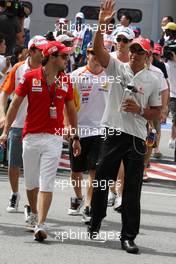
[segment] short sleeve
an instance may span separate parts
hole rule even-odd
[[[115,78],[115,79],[120,76],[124,76],[122,75],[124,74],[122,69],[124,69],[124,63],[123,63],[117,59],[112,57],[111,55],[110,58],[109,63],[107,67],[106,69],[105,67],[105,72],[107,76],[111,76]]]
[[[111,55],[110,57],[109,64],[108,65],[105,69],[106,74],[109,76],[109,75],[114,76],[115,72],[115,60]]]
[[[24,97],[29,93],[30,89],[30,79],[27,74],[27,72],[21,79],[18,86],[16,87],[15,92],[18,96]]]
[[[15,81],[16,69],[17,69],[16,65],[15,65],[6,77],[0,88],[1,88],[1,90],[9,95],[15,90]]]
[[[158,79],[155,79],[154,83],[153,81],[153,91],[149,98],[148,102],[149,106],[160,106],[162,105],[161,98],[161,85],[159,80]]]

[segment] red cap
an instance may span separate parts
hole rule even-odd
[[[148,54],[151,50],[150,44],[150,40],[149,39],[145,39],[141,37],[137,38],[135,38],[132,42],[130,46],[131,46],[135,44],[136,44],[140,45],[142,49],[146,51]]]
[[[160,55],[162,55],[163,49],[163,48],[160,44],[156,43],[155,45],[154,43],[154,48],[153,53]]]
[[[67,54],[72,53],[73,49],[72,47],[67,47],[63,44],[61,42],[55,41],[51,41],[44,47],[43,52],[43,56],[46,57],[50,56],[51,55],[56,52],[60,53],[64,53]]]

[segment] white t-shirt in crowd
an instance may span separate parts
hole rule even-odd
[[[169,82],[170,86],[170,97],[172,97],[176,98],[176,62],[170,60],[169,59],[167,63],[165,63],[168,75]]]
[[[17,114],[16,118],[13,123],[12,126],[12,127],[23,128],[27,113],[28,101],[28,100],[26,96],[23,100],[22,104],[21,104]],[[25,61],[24,65],[23,63],[17,70],[16,73],[16,80],[15,87],[17,87],[21,79],[25,73],[31,70],[29,64],[29,59],[28,57]]]
[[[141,107],[146,108],[150,106],[161,106],[160,86],[160,82],[156,76],[152,72],[147,69],[143,69],[135,75],[132,70],[128,63],[123,63],[118,60],[111,57],[108,65],[105,71],[108,76],[114,80],[110,88],[104,114],[102,120],[102,126],[113,128],[120,131],[137,137],[145,140],[147,135],[146,126],[147,120],[140,115],[128,112],[119,111],[119,107],[121,103],[124,90],[129,84],[135,86],[139,92],[134,93],[134,97],[137,102]]]
[[[115,36],[112,34],[106,34],[106,32],[103,36],[104,40],[104,46],[110,53],[112,49],[112,47],[116,45],[116,41],[115,43],[116,39]]]
[[[168,85],[163,73],[160,69],[155,66],[151,64],[150,63],[149,70],[150,71],[152,71],[159,80],[160,82],[160,90],[161,92],[168,89]]]
[[[2,55],[0,55],[0,71],[1,71],[5,68],[6,64],[6,57]],[[3,83],[7,75],[11,69],[11,65],[10,64],[9,68],[2,78],[0,80],[0,85]]]
[[[21,79],[26,72],[30,70],[29,61],[28,63],[29,58],[28,57],[25,61],[15,64],[7,77],[1,87],[2,91],[3,91],[10,95],[11,93],[12,95],[15,90],[15,89],[18,85]],[[19,128],[23,128],[26,117],[28,104],[28,100],[26,96],[23,100],[22,104],[20,106],[16,117],[13,123],[12,122],[12,127]]]
[[[24,19],[24,27],[23,25],[24,28],[29,30],[30,28],[30,17],[28,15],[28,17]]]
[[[71,77],[74,89],[74,98],[77,111],[78,120],[79,136],[82,137],[94,136],[99,135],[103,133],[103,129],[101,126],[101,121],[104,111],[108,92],[110,85],[109,87],[108,79],[103,69],[103,71],[97,75],[93,74],[87,66],[83,66],[72,72]]]

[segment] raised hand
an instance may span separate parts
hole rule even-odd
[[[115,1],[113,0],[105,0],[104,3],[101,4],[99,16],[99,23],[102,24],[108,24],[114,16],[116,12],[114,8],[115,6]]]

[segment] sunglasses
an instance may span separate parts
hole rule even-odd
[[[60,57],[65,60],[68,58],[68,54],[60,54],[56,52],[57,53],[53,53],[52,56],[56,57]]]
[[[134,53],[138,55],[145,55],[147,52],[140,47],[131,47],[130,50],[131,53]]]
[[[117,37],[116,40],[118,43],[120,42],[124,42],[122,43],[126,44],[130,41],[126,38]]]
[[[94,51],[90,51],[90,55],[91,54],[95,56],[95,52]]]
[[[68,59],[68,54],[58,54],[58,56],[65,60]]]

